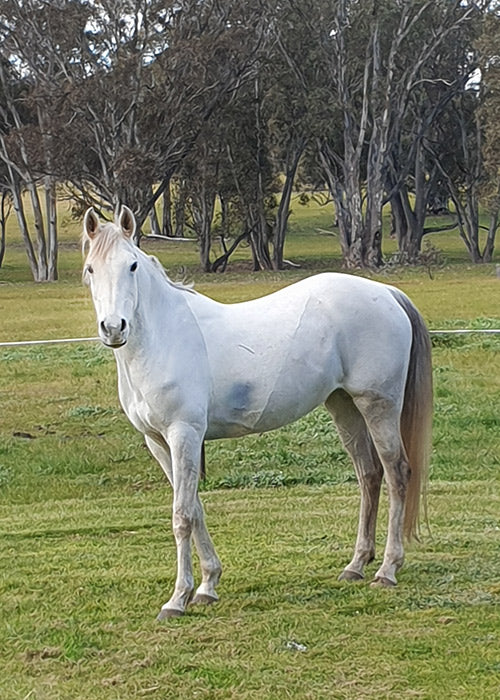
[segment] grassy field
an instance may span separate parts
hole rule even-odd
[[[500,698],[500,485],[498,336],[435,337],[434,341],[435,423],[429,502],[429,532],[409,548],[397,589],[389,591],[337,582],[337,576],[350,557],[356,529],[359,490],[326,412],[320,409],[294,425],[271,434],[207,445],[208,479],[202,488],[208,524],[224,566],[218,605],[208,608],[192,608],[184,618],[159,625],[153,618],[169,596],[175,573],[175,550],[170,529],[171,494],[160,471],[118,407],[114,361],[110,352],[97,344],[0,349],[0,700],[128,700],[134,698],[273,699],[381,698]],[[12,227],[4,269],[0,270],[0,340],[94,336],[95,322],[88,292],[81,287],[78,231],[68,217],[63,223],[60,282],[55,285],[31,284],[24,255]],[[388,268],[379,277],[404,289],[419,306],[431,328],[499,328],[499,282],[493,266],[470,266],[455,233],[432,238],[444,259],[430,270]],[[324,208],[295,208],[286,256],[303,266],[296,271],[250,275],[247,251],[242,249],[238,263],[225,275],[214,277],[199,274],[195,244],[146,244],[176,277],[184,269],[200,290],[225,302],[254,297],[321,269],[340,269],[338,242],[329,231],[331,215]],[[385,536],[386,500],[384,495],[378,536],[380,555]]]

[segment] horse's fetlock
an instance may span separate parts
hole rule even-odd
[[[368,564],[372,562],[375,558],[375,549],[374,547],[370,547],[368,548],[362,549],[360,553],[360,558],[365,562]]]

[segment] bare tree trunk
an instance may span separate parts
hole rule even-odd
[[[149,213],[150,224],[151,228],[151,233],[156,236],[161,236],[161,231],[155,206],[153,206]]]
[[[427,201],[428,191],[432,184],[426,177],[423,162],[423,149],[418,145],[416,149],[414,172],[414,203],[412,208],[408,187],[404,183],[396,190],[394,181],[390,178],[388,183],[393,193],[390,199],[392,211],[396,225],[396,233],[399,251],[407,262],[417,262],[420,253],[422,239],[424,235],[424,228],[427,209]]]
[[[6,231],[7,221],[10,211],[10,206],[8,203],[9,198],[11,198],[11,194],[6,188],[2,192],[0,207],[0,268],[2,266],[5,254],[6,246]]]
[[[319,153],[329,191],[334,201],[339,231],[339,237],[344,265],[349,268],[361,267],[363,259],[362,242],[362,224],[361,195],[359,191],[359,182],[355,159],[349,158],[350,167],[345,167],[343,162],[325,142],[319,142]]]
[[[177,189],[177,196],[175,202],[175,226],[174,237],[182,237],[184,233],[185,219],[186,188],[184,181],[181,181]]]
[[[202,226],[199,237],[200,256],[200,260],[203,271],[208,272],[211,270],[210,258],[211,242],[211,224],[205,219]]]
[[[219,192],[219,197],[221,216],[221,220],[220,227],[222,239],[226,238],[229,234],[229,228],[230,224],[229,219],[229,208],[228,204],[224,195]]]
[[[285,180],[277,213],[274,227],[273,244],[273,267],[277,270],[283,269],[284,265],[283,260],[284,245],[288,220],[290,213],[290,204],[294,181],[299,161],[305,146],[305,142],[301,141],[296,146],[294,152],[290,155],[289,162],[285,170]]]
[[[261,203],[259,202],[249,207],[248,222],[248,235],[252,253],[254,271],[273,269],[271,257],[269,249],[268,232],[268,226]]]
[[[374,177],[372,181],[369,180],[367,184],[367,200],[365,222],[363,234],[363,265],[372,268],[379,268],[382,264],[382,251],[381,247],[382,239],[382,214],[383,198],[384,192],[381,177]]]
[[[483,250],[482,261],[486,263],[492,262],[495,242],[496,233],[498,228],[499,222],[499,209],[497,208],[490,213],[490,220],[489,224],[487,237],[485,245]]]
[[[479,248],[479,218],[477,208],[477,202],[472,201],[472,197],[468,193],[466,203],[458,207],[457,212],[459,215],[459,228],[460,234],[466,246],[473,263],[481,262],[482,260]]]
[[[13,205],[17,220],[20,229],[28,259],[32,275],[34,280],[38,282],[38,265],[34,248],[30,236],[24,208],[24,204],[19,183],[16,179],[12,184]]]
[[[212,225],[215,207],[216,193],[212,191],[207,192],[205,186],[202,190],[200,199],[197,210],[194,215],[196,222],[196,231],[198,238],[200,250],[200,260],[202,268],[206,273],[211,271],[210,257]]]
[[[57,263],[58,259],[57,219],[56,183],[52,177],[47,176],[45,182],[46,217],[47,215],[48,233],[47,239],[48,245],[48,261],[47,280],[52,281],[56,281],[58,277]]]
[[[170,178],[165,186],[163,194],[163,200],[162,223],[161,232],[163,236],[173,237],[172,215],[172,209],[171,211],[172,203],[171,199]]]
[[[216,259],[211,266],[210,271],[213,272],[224,272],[227,266],[228,261],[230,256],[236,249],[240,243],[244,240],[248,240],[248,235],[247,231],[245,231],[237,237],[232,243],[228,249],[223,234],[221,237],[221,244],[223,248],[223,254]]]
[[[29,181],[27,187],[31,201],[33,212],[37,246],[37,274],[36,281],[47,281],[48,277],[47,248],[45,234],[44,220],[37,188],[35,182]]]

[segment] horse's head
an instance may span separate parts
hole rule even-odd
[[[127,342],[138,298],[136,272],[138,265],[139,251],[133,242],[133,235],[135,231],[135,219],[131,210],[124,206],[114,222],[101,223],[95,211],[91,208],[86,212],[84,219],[84,245],[89,246],[83,272],[84,280],[89,286],[96,312],[99,336],[105,345],[114,348],[120,347]]]

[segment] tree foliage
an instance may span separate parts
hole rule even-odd
[[[455,0],[295,0],[246,2],[225,0],[63,0],[4,0],[0,9],[0,152],[2,187],[10,194],[35,280],[57,278],[56,186],[66,187],[77,215],[89,204],[108,212],[125,202],[134,209],[140,227],[149,215],[154,233],[176,235],[187,226],[198,239],[203,269],[224,270],[234,248],[244,240],[251,247],[255,269],[282,268],[292,189],[304,182],[329,191],[333,200],[346,267],[382,265],[382,207],[389,202],[400,253],[408,261],[418,261],[429,208],[446,209],[448,198],[454,202],[459,231],[474,261],[491,259],[498,220],[499,180],[498,132],[499,82],[499,18],[496,3]],[[491,215],[487,244],[481,250],[479,204],[486,204]],[[32,228],[25,211],[26,193],[35,214]],[[217,235],[224,251],[217,258],[211,244]]]

